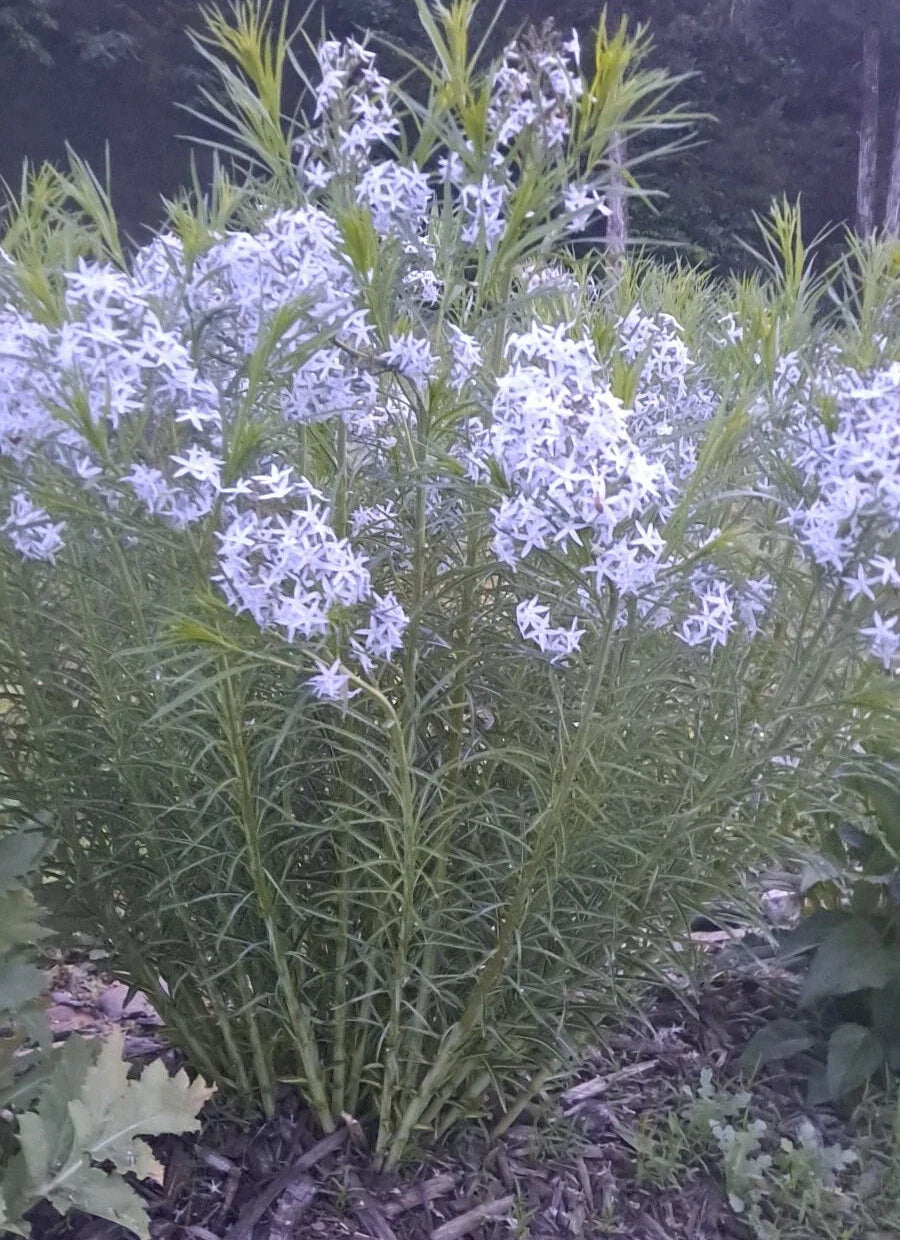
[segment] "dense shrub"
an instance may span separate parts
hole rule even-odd
[[[212,22],[205,50],[222,75],[223,94],[209,97],[235,164],[202,201],[172,203],[169,228],[126,261],[102,190],[86,169],[38,173],[14,210],[4,248],[0,417],[3,800],[53,817],[73,898],[102,926],[124,974],[147,991],[197,1068],[271,1111],[278,1080],[297,1083],[327,1130],[343,1112],[378,1118],[377,1155],[393,1164],[415,1138],[487,1103],[507,1121],[626,993],[628,980],[664,969],[669,930],[744,858],[764,852],[794,815],[827,802],[847,715],[870,680],[896,663],[895,598],[900,364],[890,358],[897,289],[883,245],[867,245],[829,282],[842,313],[813,331],[827,286],[810,274],[795,213],[783,207],[766,227],[772,275],[720,290],[692,274],[574,257],[573,245],[603,214],[610,132],[671,132],[684,118],[661,110],[667,80],[640,67],[640,44],[601,31],[591,77],[582,77],[578,42],[521,44],[484,70],[471,63],[465,2],[422,18],[437,53],[426,110],[382,77],[366,47],[322,44],[311,128],[280,116],[288,41],[248,5]]]

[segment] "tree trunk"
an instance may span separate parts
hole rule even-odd
[[[624,258],[626,250],[628,234],[628,218],[624,171],[626,156],[626,141],[617,130],[610,135],[608,150],[610,170],[610,179],[607,203],[609,210],[606,228],[606,246],[609,257],[617,262]]]
[[[896,238],[900,238],[900,95],[898,93],[894,130],[885,215],[885,230],[887,234]]]
[[[876,4],[871,2],[864,6],[864,21],[860,84],[861,110],[856,207],[856,230],[862,237],[871,234],[875,227],[875,202],[877,159],[879,88],[880,36]]]

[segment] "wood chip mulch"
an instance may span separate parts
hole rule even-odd
[[[493,1144],[476,1124],[447,1142],[433,1156],[395,1176],[374,1173],[357,1124],[322,1139],[293,1093],[285,1091],[277,1118],[256,1125],[213,1113],[199,1139],[164,1138],[154,1144],[167,1169],[163,1185],[138,1185],[151,1210],[151,1240],[451,1240],[522,1237],[540,1240],[604,1237],[610,1240],[748,1240],[751,1233],[730,1208],[714,1171],[659,1189],[636,1178],[636,1133],[647,1120],[663,1124],[685,1085],[695,1088],[703,1068],[712,1068],[717,1082],[735,1081],[740,1050],[760,1024],[792,1010],[793,978],[734,945],[712,956],[705,980],[689,1002],[675,990],[651,992],[640,1017],[610,1031],[576,1075],[542,1098]],[[754,1082],[754,1105],[787,1135],[805,1114],[802,1071],[781,1068]],[[97,1219],[71,1216],[66,1223],[39,1207],[34,1216],[35,1240],[134,1240],[129,1232]],[[132,1020],[135,1059],[158,1053],[158,1036],[138,1013],[119,1010],[118,1019]],[[818,1111],[813,1118],[826,1140],[851,1142],[845,1124],[833,1113]]]

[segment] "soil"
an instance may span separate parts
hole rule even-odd
[[[294,1094],[285,1089],[277,1117],[262,1124],[230,1116],[223,1107],[209,1115],[199,1139],[167,1138],[153,1144],[167,1169],[163,1185],[135,1184],[149,1206],[152,1240],[367,1240],[456,1240],[467,1235],[492,1240],[516,1235],[541,1240],[601,1236],[621,1240],[748,1240],[753,1233],[729,1205],[717,1166],[679,1170],[668,1184],[641,1182],[638,1154],[642,1133],[663,1127],[686,1088],[696,1089],[702,1069],[710,1068],[718,1085],[738,1080],[740,1050],[761,1024],[792,1011],[796,980],[725,930],[692,935],[708,956],[700,984],[686,991],[676,985],[648,993],[641,1015],[610,1031],[577,1073],[546,1094],[499,1139],[490,1143],[482,1126],[473,1124],[421,1161],[392,1176],[374,1173],[363,1130],[356,1123],[323,1140]],[[99,979],[94,962],[61,963],[53,973],[51,1017],[58,1035],[101,1033],[116,1022],[126,1025],[126,1053],[140,1063],[162,1054],[174,1066],[177,1057],[158,1034],[156,1013],[119,983]],[[799,1120],[809,1115],[827,1143],[854,1145],[852,1116],[805,1106],[803,1063],[763,1074],[753,1085],[753,1112],[786,1136],[795,1135]],[[36,1240],[131,1240],[131,1233],[101,1220],[73,1215],[65,1222],[40,1207],[33,1214]],[[850,1230],[842,1234],[884,1240],[897,1232]]]

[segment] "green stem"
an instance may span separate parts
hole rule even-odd
[[[576,776],[589,744],[591,718],[595,711],[608,661],[619,598],[611,587],[611,607],[598,657],[590,673],[583,697],[578,729],[551,801],[536,819],[531,832],[535,841],[530,855],[519,871],[515,887],[502,916],[495,946],[482,968],[463,1011],[446,1035],[433,1063],[404,1112],[384,1158],[385,1168],[394,1167],[402,1156],[421,1118],[451,1072],[474,1027],[482,1017],[485,1004],[494,990],[507,963],[510,946],[532,902],[532,889],[546,866],[557,825],[569,799]]]
[[[367,1055],[371,1047],[367,1026],[374,1013],[374,992],[378,981],[374,965],[370,957],[366,964],[363,992],[364,997],[358,1006],[355,1022],[354,1050],[350,1060],[346,1094],[346,1109],[349,1114],[355,1115],[359,1104],[363,1083],[362,1079],[367,1060]]]
[[[392,1130],[391,1117],[395,1089],[399,1081],[403,1020],[403,996],[409,982],[410,950],[417,913],[415,903],[416,887],[419,876],[419,822],[415,811],[413,784],[406,745],[402,743],[396,747],[397,772],[399,789],[399,809],[401,824],[399,847],[392,843],[390,847],[400,866],[399,887],[393,892],[398,904],[398,927],[391,971],[390,1012],[384,1047],[384,1073],[381,1090],[379,1131],[375,1156],[380,1156]]]
[[[335,1116],[342,1114],[346,1108],[347,1068],[347,978],[346,974],[349,954],[350,918],[350,859],[343,842],[338,839],[335,848],[335,863],[338,874],[337,923],[337,940],[334,969],[334,1007],[332,1067],[332,1111]]]
[[[347,532],[348,502],[348,478],[347,433],[346,424],[343,418],[339,416],[337,427],[337,454],[335,488],[335,496],[333,508],[333,521],[335,532],[339,538],[345,537]]]
[[[265,1046],[261,1037],[254,1007],[254,997],[250,982],[245,973],[239,971],[238,982],[244,1006],[244,1022],[251,1049],[251,1053],[264,1113],[268,1119],[274,1117],[276,1108],[274,1075],[270,1061],[270,1051]]]
[[[496,1140],[510,1128],[534,1098],[555,1075],[559,1070],[559,1063],[550,1063],[541,1068],[532,1078],[513,1103],[504,1113],[491,1130],[490,1137],[492,1141]]]
[[[428,434],[428,412],[424,403],[418,399],[416,434],[414,447],[415,493],[413,556],[413,584],[409,624],[405,639],[405,673],[404,724],[400,743],[395,749],[398,782],[399,840],[386,840],[385,855],[397,862],[398,882],[388,884],[398,904],[396,936],[392,958],[388,1024],[384,1045],[384,1071],[380,1094],[380,1119],[376,1155],[380,1157],[391,1134],[395,1090],[399,1082],[403,1021],[404,993],[410,981],[410,955],[417,915],[415,900],[421,865],[419,824],[414,805],[414,788],[411,769],[418,747],[418,708],[417,695],[419,634],[426,593],[427,542],[426,469]],[[386,829],[391,833],[390,818],[385,816]]]
[[[796,712],[808,704],[821,684],[834,661],[835,643],[823,640],[835,613],[845,600],[844,592],[836,587],[829,604],[806,647],[812,650],[822,649],[824,653],[801,692],[790,704],[790,710],[771,743],[774,752],[778,751],[796,721]]]
[[[467,542],[466,565],[459,624],[456,630],[454,645],[455,665],[450,693],[449,733],[445,764],[447,775],[447,792],[442,809],[446,824],[432,847],[437,854],[432,881],[435,915],[440,917],[449,861],[449,844],[453,831],[453,810],[459,794],[461,775],[460,758],[465,719],[467,668],[474,620],[475,568],[478,546],[477,530],[474,517],[470,516]],[[425,1037],[433,1032],[429,1028],[437,954],[434,929],[432,925],[424,953],[414,1011],[419,1026],[413,1031],[407,1057],[405,1084],[410,1091],[414,1090],[421,1063]]]
[[[347,978],[346,974],[349,952],[351,892],[350,855],[343,841],[340,821],[335,832],[335,868],[338,876],[336,945],[334,969],[334,1003],[332,1067],[332,1114],[339,1115],[345,1110],[347,1075]],[[337,427],[335,495],[333,509],[333,524],[337,538],[345,538],[347,534],[348,512],[348,467],[346,422],[339,416]],[[354,786],[347,767],[349,757],[338,763],[337,782],[342,789]]]
[[[413,547],[412,551],[413,579],[409,624],[405,637],[404,675],[406,688],[404,721],[408,734],[409,752],[414,755],[416,742],[416,686],[417,682],[419,634],[425,597],[427,554],[427,518],[425,466],[427,451],[426,411],[420,400],[417,404],[417,435],[412,447],[416,491],[415,498]]]
[[[198,1037],[195,1030],[202,1028],[204,1012],[195,1010],[195,1002],[180,993],[173,999],[160,983],[160,979],[149,966],[140,947],[131,936],[124,938],[121,924],[119,923],[106,936],[125,960],[127,975],[147,997],[163,1018],[164,1026],[176,1032],[176,1039],[185,1049],[192,1066],[212,1080],[221,1079],[224,1074],[210,1056],[208,1046],[204,1046],[202,1035]]]
[[[146,791],[134,778],[134,764],[128,760],[127,737],[122,736],[120,711],[116,709],[122,690],[111,682],[112,662],[102,657],[103,646],[96,629],[97,611],[91,606],[80,579],[72,596],[79,602],[81,616],[81,632],[85,646],[84,657],[96,691],[100,720],[115,745],[117,754],[116,768],[126,787],[128,799],[139,822],[148,802]],[[143,953],[131,942],[127,950],[130,959],[129,972],[165,1014],[167,1023],[178,1032],[178,1038],[189,1051],[193,1061],[198,1067],[214,1076],[219,1075],[193,1032],[191,1020],[184,1018],[183,1001],[171,1002]],[[205,989],[211,1003],[239,1086],[246,1089],[249,1083],[224,1007],[216,992],[207,985]],[[113,535],[107,540],[126,586],[125,595],[129,598],[134,619],[143,639],[147,641],[147,632],[138,597],[118,541]],[[157,872],[165,872],[170,858],[156,847],[157,836],[149,822],[142,834],[143,845],[155,859]],[[195,933],[191,917],[187,914],[180,917],[182,929],[198,960],[204,957]],[[113,943],[122,942],[121,926],[117,923],[108,933]]]
[[[228,1012],[226,1004],[215,982],[208,977],[204,977],[201,984],[203,993],[211,1005],[217,1026],[222,1038],[229,1062],[235,1074],[238,1091],[244,1096],[249,1096],[252,1091],[244,1059],[235,1034],[231,1017]],[[202,959],[198,945],[195,949],[196,960]]]
[[[299,996],[275,914],[274,899],[262,859],[261,844],[261,825],[256,809],[249,764],[243,738],[242,724],[231,677],[223,678],[219,691],[223,725],[234,770],[237,806],[258,913],[263,923],[281,991],[285,1001],[291,1034],[300,1057],[311,1102],[324,1131],[328,1133],[334,1129],[310,1015]]]

